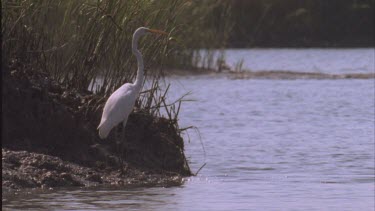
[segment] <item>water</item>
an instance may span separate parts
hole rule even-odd
[[[184,116],[189,117],[184,123],[197,125],[201,130],[207,153],[207,166],[201,171],[202,177],[208,178],[208,184],[194,178],[186,185],[189,199],[200,206],[217,207],[213,202],[219,203],[222,210],[228,210],[232,207],[241,209],[250,208],[257,210],[289,210],[293,208],[305,210],[373,210],[374,203],[374,82],[370,80],[307,80],[285,81],[263,80],[240,80],[232,81],[222,78],[197,78],[180,80],[187,90],[193,90],[197,103],[186,104],[183,108]],[[190,148],[196,169],[203,161],[198,143]],[[199,199],[205,198],[204,203]]]
[[[117,188],[66,189],[50,191],[40,191],[3,198],[3,208],[57,209],[126,210],[374,210],[374,138],[374,111],[374,79],[359,80],[230,80],[224,77],[198,76],[190,77],[173,77],[168,79],[172,83],[170,97],[171,101],[190,91],[193,93],[186,98],[196,101],[183,103],[180,115],[181,127],[193,125],[199,128],[206,153],[204,155],[198,134],[193,131],[188,132],[191,142],[186,144],[186,153],[189,158],[193,171],[197,171],[205,162],[205,167],[199,172],[199,176],[187,178],[181,187],[141,187],[124,190]],[[345,68],[357,71],[355,63],[347,62]],[[373,58],[368,61],[367,67],[374,63]],[[353,57],[357,57],[357,50],[353,50]],[[305,57],[305,63],[310,63],[309,59]]]

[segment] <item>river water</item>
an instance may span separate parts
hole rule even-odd
[[[65,189],[50,191],[39,191],[3,199],[3,208],[17,209],[21,208],[73,210],[83,209],[100,210],[374,210],[374,123],[374,79],[318,80],[231,80],[223,76],[176,76],[167,79],[171,83],[170,102],[188,92],[192,93],[185,98],[192,101],[183,103],[180,114],[180,127],[193,125],[199,128],[199,133],[191,129],[185,136],[185,146],[192,170],[196,171],[206,163],[197,176],[186,178],[182,186],[172,187],[140,187],[123,190],[118,188]],[[334,71],[373,72],[374,57],[368,56],[365,62],[359,54],[373,54],[373,50],[362,49],[352,50],[337,50],[336,60],[332,59],[332,64],[340,64],[340,67],[333,67]],[[319,61],[311,60],[306,56],[298,60],[290,60],[290,67],[296,67],[300,63],[326,71]],[[354,59],[342,59],[342,51],[350,57],[362,59],[358,65]],[[278,67],[276,58],[264,65]],[[332,58],[332,50],[319,50],[320,55],[326,53]],[[295,54],[306,53],[310,51],[295,50]],[[262,51],[270,56],[273,52]]]

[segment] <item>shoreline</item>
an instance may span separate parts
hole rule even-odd
[[[253,79],[281,80],[314,79],[322,80],[326,79],[330,80],[349,79],[375,79],[375,73],[349,73],[335,74],[312,72],[307,72],[287,71],[283,70],[263,71],[255,71],[245,70],[237,72],[228,70],[220,72],[216,70],[212,69],[206,69],[184,70],[180,70],[172,69],[166,71],[166,75],[174,77],[175,76],[221,76],[226,77],[233,80],[244,79],[244,80]]]

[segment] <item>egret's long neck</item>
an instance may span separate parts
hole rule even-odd
[[[133,53],[136,57],[138,65],[138,67],[136,79],[134,85],[138,88],[140,89],[143,83],[144,77],[144,65],[143,58],[141,53],[138,49],[138,44],[139,36],[135,35],[134,37],[133,35],[132,46],[132,51]]]

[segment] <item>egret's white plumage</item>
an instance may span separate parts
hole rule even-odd
[[[108,99],[104,107],[102,116],[101,121],[98,127],[99,132],[99,136],[103,139],[107,137],[112,128],[123,122],[123,126],[125,127],[128,117],[132,110],[141,89],[144,78],[144,67],[142,55],[138,49],[138,41],[141,36],[146,34],[149,32],[163,34],[167,33],[158,30],[150,29],[144,27],[140,27],[135,31],[133,35],[132,46],[132,53],[136,56],[138,64],[137,76],[134,84],[130,83],[127,83],[123,85],[113,93],[111,95]]]

